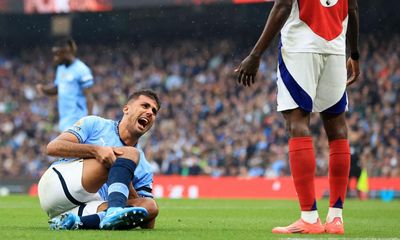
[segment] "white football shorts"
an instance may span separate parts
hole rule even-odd
[[[301,53],[287,52],[283,49],[280,49],[278,62],[277,85],[278,90],[277,99],[277,111],[283,111],[298,108],[308,112],[321,112],[333,114],[340,114],[347,110],[348,100],[347,102],[346,85],[347,77],[346,60],[344,55],[323,54],[311,53]]]
[[[98,193],[89,193],[83,188],[81,180],[82,178],[83,160],[76,160],[71,162],[61,163],[50,166],[43,175],[40,180],[38,186],[39,201],[42,208],[50,218],[52,218],[66,212],[73,212],[80,216],[84,216],[96,213],[99,205],[105,202]]]

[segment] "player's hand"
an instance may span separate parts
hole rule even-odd
[[[43,84],[36,84],[36,90],[39,96],[40,96],[44,95],[43,88]]]
[[[347,72],[349,77],[347,81],[347,86],[351,85],[352,84],[358,80],[359,78],[360,73],[359,62],[358,60],[354,60],[350,58],[349,58],[347,62]]]
[[[237,82],[245,86],[250,86],[254,84],[256,75],[260,64],[260,56],[254,55],[255,54],[251,54],[243,60],[239,66],[235,69],[235,73],[238,73]]]
[[[117,156],[122,154],[122,151],[118,149],[111,147],[106,147],[100,146],[96,148],[95,155],[96,160],[97,160],[108,168],[110,168],[116,160]]]
[[[122,155],[124,152],[123,151],[123,147],[112,147],[113,150],[115,155],[118,156]]]

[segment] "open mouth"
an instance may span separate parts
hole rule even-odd
[[[139,125],[143,127],[144,128],[148,127],[147,126],[150,122],[150,120],[145,117],[142,117],[138,119],[138,121]]]

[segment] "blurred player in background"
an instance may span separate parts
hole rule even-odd
[[[47,95],[58,95],[59,127],[60,132],[65,130],[83,117],[92,113],[93,101],[93,97],[91,89],[94,83],[91,71],[86,64],[85,64],[76,57],[77,51],[77,46],[74,40],[67,37],[56,42],[52,49],[53,55],[53,61],[56,66],[55,80],[53,84],[43,85],[39,83],[36,87],[39,93],[43,93]]]
[[[52,165],[43,175],[39,182],[39,198],[42,209],[52,218],[49,226],[53,229],[122,229],[139,226],[146,228],[153,228],[158,211],[157,206],[151,195],[153,177],[152,170],[142,151],[136,148],[139,138],[151,128],[161,105],[157,95],[153,92],[148,90],[141,90],[132,94],[123,108],[123,118],[119,121],[109,120],[94,116],[84,117],[48,144],[47,149],[49,155],[64,157]],[[127,205],[136,207],[124,207]]]
[[[286,227],[277,227],[272,230],[273,233],[323,233],[344,234],[342,213],[349,173],[350,163],[350,152],[344,112],[347,108],[346,81],[348,85],[356,81],[360,73],[359,69],[358,30],[358,8],[356,0],[276,0],[268,18],[264,31],[248,57],[244,59],[237,69],[239,83],[249,87],[253,83],[260,63],[261,55],[270,45],[276,34],[280,31],[281,35],[279,47],[278,72],[278,94],[277,98],[278,108],[283,114],[290,137],[289,144],[289,153],[290,167],[301,208],[301,219]],[[329,142],[330,153],[329,162],[330,206],[325,226],[321,224],[317,210],[314,186],[314,176],[316,164],[309,125],[311,112],[319,112],[322,118],[324,126]],[[347,81],[346,64],[346,33],[351,55],[347,62],[347,70],[350,76]]]

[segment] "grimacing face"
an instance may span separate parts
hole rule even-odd
[[[138,135],[140,136],[147,132],[152,126],[155,120],[158,110],[157,104],[155,100],[149,97],[144,95],[140,95],[137,99],[133,99],[126,104],[123,109],[124,114],[124,118],[127,118],[127,128],[129,132],[134,135]]]

